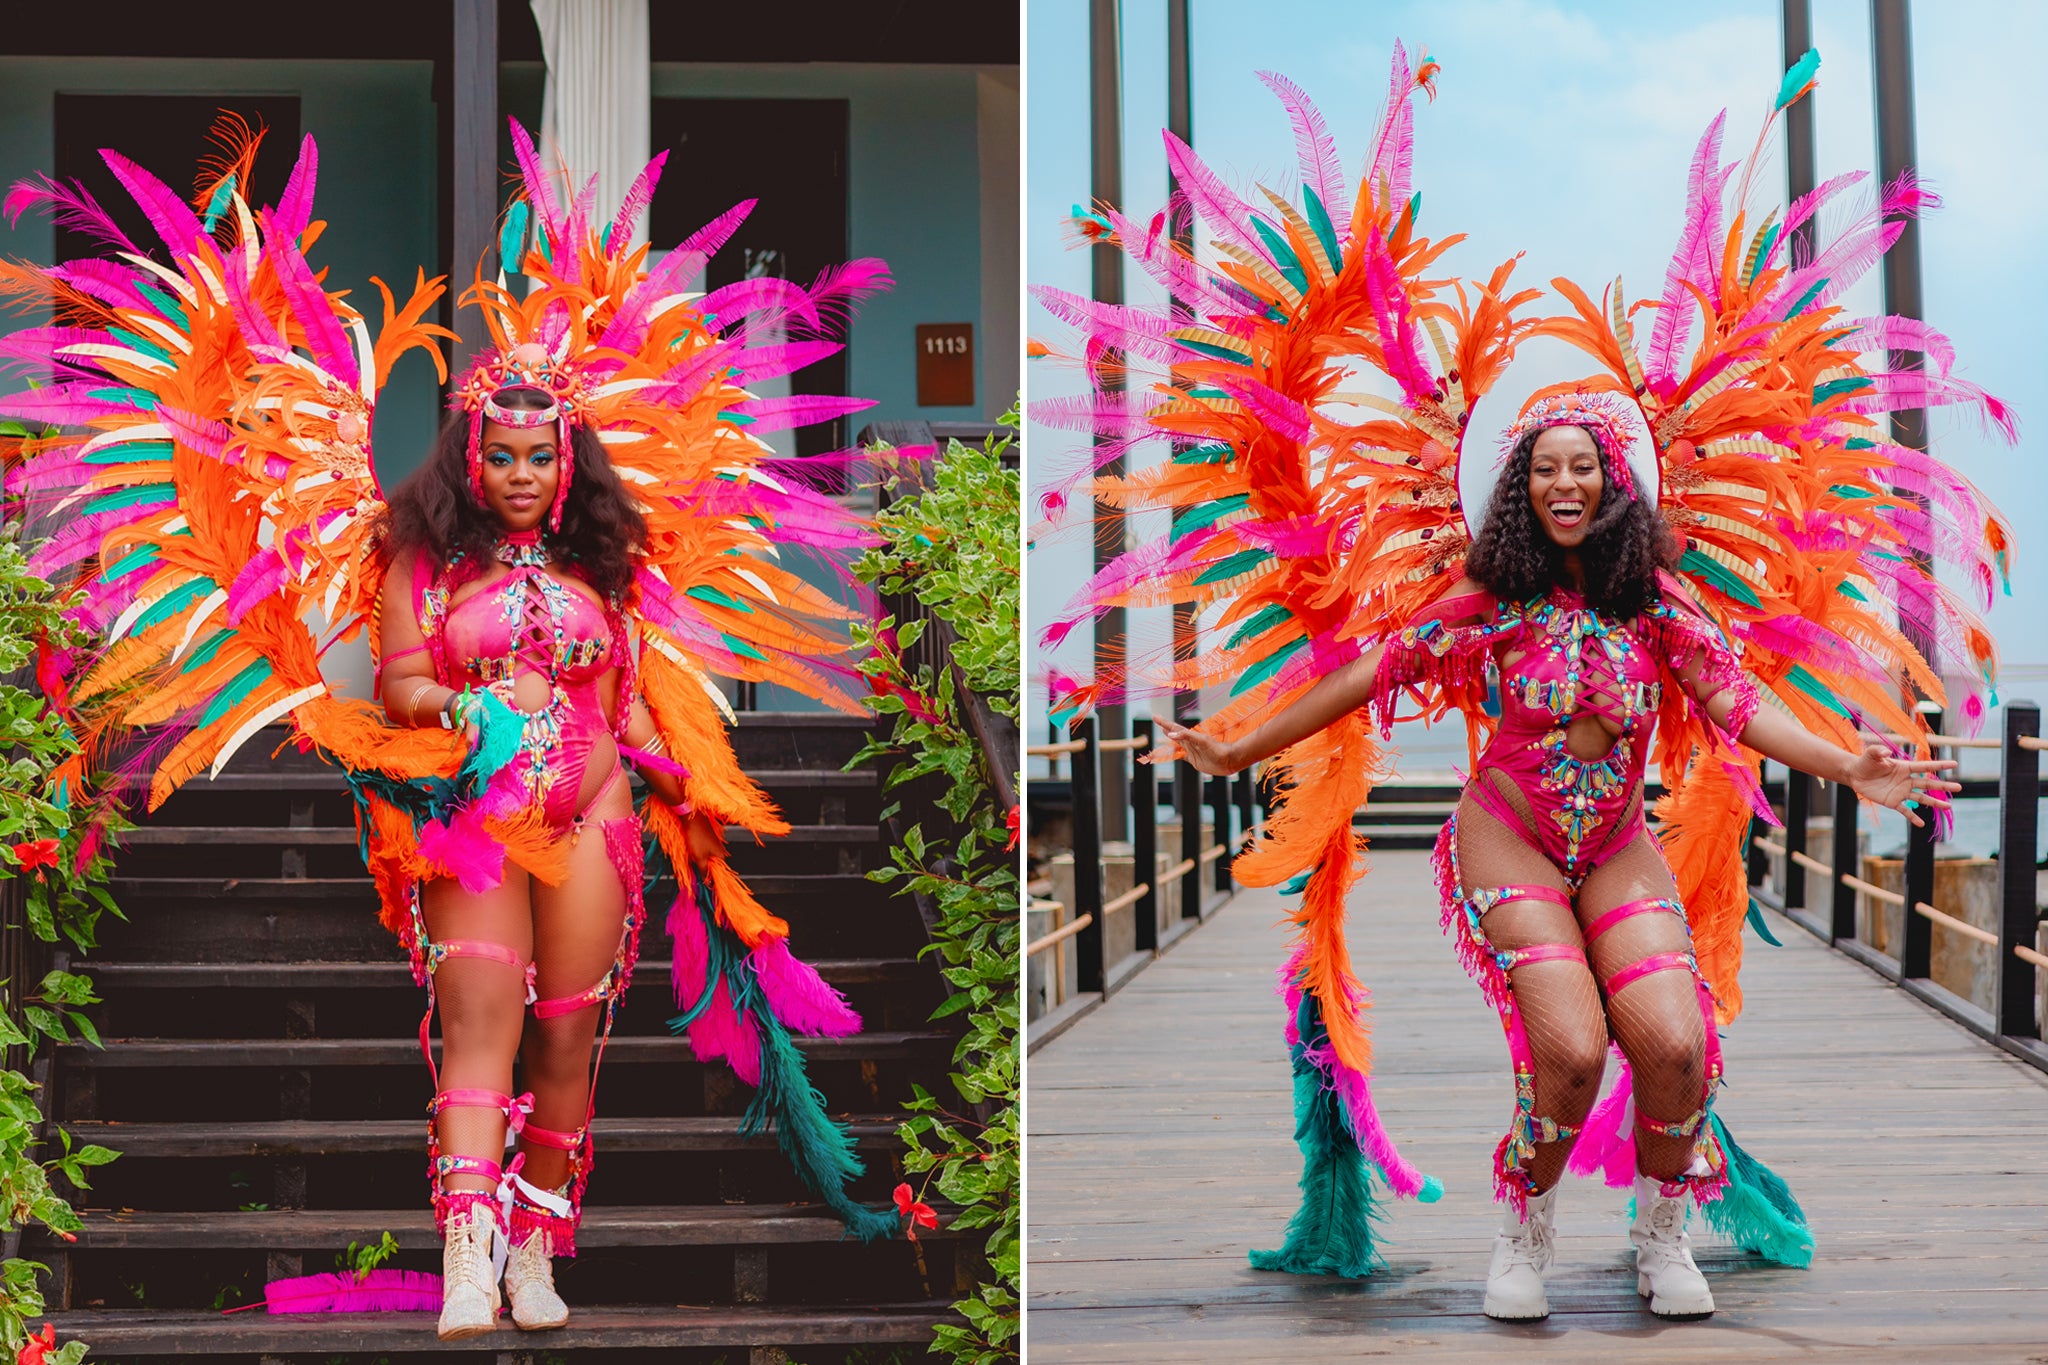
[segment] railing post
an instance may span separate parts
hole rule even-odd
[[[1237,776],[1235,787],[1235,797],[1238,816],[1238,836],[1240,840],[1247,838],[1256,826],[1254,807],[1255,784],[1252,770],[1248,767]]]
[[[1787,852],[1784,861],[1783,903],[1787,909],[1804,908],[1806,904],[1806,869],[1792,855],[1806,855],[1808,846],[1808,826],[1812,788],[1810,775],[1800,769],[1789,769],[1787,776],[1784,843]]]
[[[1077,919],[1084,915],[1093,917],[1075,936],[1077,959],[1077,989],[1084,993],[1103,993],[1106,980],[1105,945],[1102,906],[1101,810],[1097,780],[1100,769],[1096,719],[1092,715],[1080,724],[1078,737],[1086,746],[1071,762],[1072,820],[1074,859],[1074,911]]]
[[[1844,781],[1831,783],[1833,798],[1832,868],[1833,894],[1829,942],[1856,940],[1856,892],[1842,878],[1861,876],[1858,854],[1859,803],[1854,789]]]
[[[1230,781],[1228,777],[1219,775],[1212,778],[1209,784],[1209,803],[1214,822],[1214,844],[1224,852],[1215,860],[1214,889],[1220,893],[1228,893],[1231,889],[1231,866],[1232,860]]]
[[[1133,818],[1133,885],[1141,883],[1151,887],[1134,905],[1136,937],[1134,946],[1138,952],[1156,952],[1158,945],[1157,773],[1154,767],[1139,760],[1154,742],[1154,722],[1148,717],[1132,721],[1132,737],[1142,740],[1142,746],[1132,752],[1130,788]]]
[[[1182,859],[1191,864],[1182,875],[1181,919],[1201,919],[1204,894],[1203,871],[1201,860],[1203,823],[1202,776],[1184,757],[1176,767],[1175,792],[1182,828]],[[1191,726],[1197,722],[1191,719],[1184,723]]]
[[[2005,703],[2000,792],[2000,840],[1999,844],[2001,911],[1994,1009],[1998,1033],[2009,1037],[2038,1038],[2042,1035],[2036,1015],[2036,967],[2014,954],[2015,944],[2035,948],[2038,929],[2036,894],[2038,848],[2039,752],[2021,747],[2018,738],[2040,736],[2041,708],[2031,701],[2017,700]]]
[[[1934,896],[1935,848],[1933,810],[1917,811],[1923,822],[1920,826],[1909,825],[1903,880],[1905,901],[1900,962],[1901,979],[1925,979],[1930,974],[1932,922],[1913,908],[1920,903],[1932,904]],[[1943,717],[1940,711],[1923,712],[1930,733],[1940,733]]]
[[[1752,814],[1748,828],[1746,877],[1748,884],[1753,887],[1764,885],[1768,872],[1767,854],[1757,845],[1758,838],[1768,838],[1769,824],[1759,816]],[[1767,763],[1760,760],[1757,775],[1759,789],[1763,788],[1767,777]],[[1767,791],[1762,799],[1768,804]]]

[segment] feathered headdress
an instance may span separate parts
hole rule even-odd
[[[1536,432],[1558,426],[1577,426],[1587,431],[1607,458],[1612,481],[1628,496],[1635,496],[1634,482],[1627,455],[1633,442],[1624,401],[1610,394],[1580,392],[1542,394],[1527,405],[1518,421],[1502,436],[1501,455],[1504,462],[1524,439]]]

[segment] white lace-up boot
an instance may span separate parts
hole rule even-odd
[[[1529,1320],[1545,1318],[1549,1312],[1543,1279],[1555,1259],[1554,1207],[1558,1190],[1554,1187],[1544,1193],[1527,1198],[1525,1215],[1518,1221],[1510,1205],[1494,1242],[1483,1307],[1486,1316],[1503,1320]]]
[[[514,1323],[521,1330],[543,1330],[561,1327],[568,1322],[569,1308],[555,1289],[552,1274],[552,1247],[550,1234],[537,1229],[522,1243],[513,1246],[505,1268],[504,1285]]]
[[[500,1298],[492,1256],[498,1229],[489,1207],[473,1204],[449,1213],[444,1226],[443,1305],[437,1330],[441,1340],[456,1340],[495,1330]]]
[[[1636,1216],[1629,1235],[1637,1250],[1638,1293],[1649,1299],[1651,1313],[1666,1317],[1697,1317],[1713,1313],[1716,1306],[1706,1281],[1691,1256],[1686,1226],[1690,1202],[1689,1193],[1674,1197],[1663,1196],[1659,1178],[1638,1174],[1636,1181]]]

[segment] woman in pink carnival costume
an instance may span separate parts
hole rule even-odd
[[[743,203],[682,243],[651,271],[631,238],[666,156],[646,167],[610,224],[592,221],[595,180],[564,202],[519,125],[511,126],[524,183],[503,224],[501,257],[525,284],[478,279],[467,295],[490,341],[452,390],[450,417],[421,470],[386,497],[368,447],[375,402],[399,354],[449,333],[418,321],[443,291],[423,276],[403,307],[384,286],[381,330],[323,285],[304,255],[323,226],[310,218],[317,154],[309,136],[278,205],[252,210],[242,194],[256,141],[235,145],[190,205],[116,152],[105,158],[168,249],[168,266],[137,245],[79,188],[44,180],[16,187],[8,211],[39,205],[106,242],[111,259],[8,269],[0,287],[56,305],[59,325],[17,332],[0,345],[55,381],[0,400],[0,412],[84,431],[34,443],[8,483],[37,512],[78,514],[36,552],[36,568],[68,588],[97,647],[69,663],[85,726],[102,755],[128,727],[168,723],[175,740],[148,746],[113,776],[147,778],[152,809],[194,772],[218,768],[262,726],[282,720],[345,769],[385,923],[401,936],[428,996],[422,1051],[438,1004],[443,1048],[428,1132],[435,1213],[446,1240],[439,1335],[450,1340],[494,1329],[504,1289],[515,1325],[532,1331],[566,1323],[551,1257],[572,1254],[593,1158],[594,1079],[657,887],[667,896],[680,1034],[758,1089],[741,1131],[772,1125],[803,1180],[863,1239],[895,1235],[901,1219],[847,1195],[862,1166],[809,1082],[793,1034],[851,1035],[861,1023],[842,997],[788,951],[787,925],[757,903],[727,863],[723,827],[772,836],[789,828],[735,760],[712,673],[788,686],[852,711],[844,607],[776,562],[785,547],[853,551],[870,535],[759,437],[868,407],[860,399],[755,397],[742,386],[787,374],[839,348],[825,335],[850,303],[889,281],[880,261],[851,262],[809,287],[748,278],[699,298],[683,291],[753,206]],[[382,708],[336,696],[319,673],[319,653],[368,627]],[[647,788],[637,813],[625,764]]]
[[[1763,756],[1842,783],[1913,822],[1946,815],[1948,781],[1898,680],[1937,700],[1945,689],[1892,616],[1980,670],[1957,711],[1980,720],[1996,657],[1972,609],[1934,578],[1933,558],[1959,562],[1986,607],[2011,534],[1967,482],[1926,454],[1884,440],[1881,414],[1948,403],[1974,408],[2013,435],[2005,407],[1953,374],[1947,341],[1909,319],[1847,319],[1835,301],[1932,196],[1895,185],[1836,236],[1793,251],[1794,231],[1857,176],[1760,215],[1752,173],[1778,113],[1812,87],[1813,53],[1788,71],[1749,162],[1721,166],[1718,117],[1695,154],[1683,237],[1660,298],[1629,305],[1618,280],[1599,303],[1567,279],[1552,282],[1573,310],[1547,319],[1516,317],[1539,291],[1508,292],[1512,260],[1481,282],[1426,277],[1449,241],[1421,238],[1411,189],[1413,93],[1433,90],[1437,64],[1396,51],[1387,108],[1358,196],[1349,198],[1321,117],[1288,81],[1263,76],[1288,105],[1301,155],[1301,204],[1266,190],[1256,210],[1169,136],[1171,168],[1219,253],[1207,263],[1109,208],[1088,221],[1192,307],[1192,318],[1039,292],[1049,311],[1081,329],[1096,396],[1039,404],[1034,416],[1105,439],[1100,455],[1170,436],[1173,459],[1133,477],[1095,480],[1096,499],[1173,512],[1170,542],[1138,545],[1099,571],[1047,639],[1110,606],[1189,604],[1223,645],[1065,689],[1064,709],[1152,688],[1227,690],[1230,700],[1196,730],[1162,720],[1172,755],[1216,775],[1261,762],[1277,796],[1263,835],[1235,863],[1238,879],[1300,895],[1295,947],[1283,969],[1304,1201],[1280,1250],[1252,1253],[1259,1268],[1358,1276],[1378,1266],[1373,1183],[1428,1202],[1441,1188],[1401,1157],[1372,1103],[1363,989],[1347,961],[1344,896],[1363,869],[1351,819],[1389,765],[1381,747],[1398,713],[1467,721],[1472,775],[1436,847],[1443,924],[1507,1034],[1515,1107],[1494,1161],[1496,1196],[1508,1206],[1489,1270],[1484,1311],[1502,1320],[1545,1317],[1556,1185],[1567,1167],[1634,1189],[1638,1289],[1659,1316],[1710,1314],[1714,1299],[1689,1250],[1689,1212],[1768,1260],[1807,1265],[1813,1237],[1786,1183],[1736,1144],[1712,1104],[1723,1079],[1718,1028],[1733,1019],[1748,897],[1742,857]],[[1600,372],[1498,407],[1503,465],[1476,523],[1465,514],[1459,469],[1490,445],[1487,399],[1523,342],[1540,334],[1584,350]],[[1648,828],[1643,775],[1653,755],[1667,793]],[[1609,1040],[1624,1060],[1616,1088],[1598,1100]],[[1655,309],[1648,350],[1638,352],[1632,316]],[[1891,349],[1920,350],[1928,366],[1893,366]]]

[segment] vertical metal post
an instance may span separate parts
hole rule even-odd
[[[1214,844],[1225,851],[1214,862],[1214,889],[1220,893],[1231,892],[1231,867],[1232,857],[1230,779],[1221,775],[1211,778],[1209,785],[1209,802],[1214,822]]]
[[[1769,837],[1769,824],[1759,816],[1753,814],[1748,822],[1746,882],[1753,887],[1762,886],[1768,878],[1768,858],[1757,842],[1760,837]],[[1767,778],[1767,762],[1760,760],[1757,777],[1760,789],[1765,785]]]
[[[1873,81],[1880,183],[1887,185],[1918,169],[1912,77],[1909,0],[1871,0]],[[1881,260],[1884,312],[1918,320],[1923,316],[1920,246],[1917,220],[1909,216],[1901,221],[1901,233]],[[1909,409],[1890,414],[1892,442],[1917,450],[1927,449],[1925,410]],[[1901,630],[1937,675],[1941,672],[1935,641],[1901,599]],[[1924,360],[1917,352],[1892,350],[1888,358],[1893,369],[1918,369]],[[1925,569],[1931,569],[1931,557],[1926,548],[1914,548],[1911,557]],[[1926,500],[1906,489],[1893,491],[1924,509]]]
[[[1858,853],[1859,801],[1852,787],[1843,781],[1832,785],[1833,799],[1832,869],[1833,894],[1830,933],[1830,941],[1855,940],[1857,936],[1855,913],[1857,893],[1841,879],[1861,876]]]
[[[1121,0],[1090,0],[1091,201],[1121,207]],[[1113,607],[1097,615],[1093,628],[1095,665],[1109,674],[1120,674],[1127,648],[1125,611]],[[1124,300],[1122,252],[1117,246],[1098,244],[1091,248],[1092,296],[1097,301],[1120,305]],[[1101,835],[1106,840],[1122,840],[1128,801],[1121,755],[1118,762],[1099,773],[1103,799]],[[1098,571],[1124,551],[1125,519],[1120,508],[1099,500],[1094,503],[1094,564]],[[1120,701],[1099,707],[1099,736],[1106,740],[1126,734],[1127,711]],[[1122,383],[1114,355],[1103,371],[1105,387],[1120,392]],[[1122,477],[1128,470],[1122,455],[1100,466],[1103,477]]]
[[[1816,90],[1785,110],[1788,187],[1788,203],[1812,191],[1816,184],[1815,99],[1819,96]],[[1809,0],[1783,0],[1781,7],[1784,69],[1789,70],[1813,47]],[[1815,226],[1811,217],[1795,231],[1788,255],[1797,262],[1811,259]]]
[[[1077,957],[1077,989],[1084,993],[1102,993],[1106,979],[1102,879],[1100,794],[1097,785],[1100,755],[1096,719],[1091,716],[1080,725],[1078,737],[1086,746],[1072,765],[1072,819],[1074,854],[1075,917],[1090,916],[1091,921],[1074,935]]]
[[[1133,823],[1133,885],[1142,883],[1151,888],[1135,904],[1136,951],[1156,952],[1158,945],[1157,775],[1154,767],[1138,760],[1154,741],[1154,722],[1148,717],[1133,722],[1133,734],[1144,741],[1144,747],[1132,754],[1131,791]]]
[[[1909,824],[1903,883],[1906,902],[1903,924],[1900,964],[1902,978],[1924,978],[1930,974],[1932,922],[1913,909],[1919,903],[1934,904],[1935,848],[1933,811],[1923,809],[1920,813],[1923,823],[1917,827]],[[1923,713],[1931,733],[1940,733],[1943,716],[1938,710]]]
[[[1192,864],[1182,875],[1181,918],[1200,920],[1202,913],[1204,895],[1203,870],[1200,860],[1202,849],[1202,777],[1193,765],[1183,758],[1176,767],[1175,792],[1182,827],[1182,859]]]
[[[1255,827],[1254,806],[1254,779],[1252,771],[1248,768],[1239,773],[1235,781],[1235,801],[1238,817],[1238,836],[1241,840],[1249,836]]]
[[[1167,129],[1189,146],[1193,144],[1189,40],[1190,0],[1166,0],[1168,98]],[[1198,649],[1197,612],[1191,603],[1176,603],[1173,608],[1173,646],[1175,660],[1194,660]],[[1180,249],[1193,250],[1193,211],[1185,202],[1175,203],[1176,181],[1169,170],[1167,186],[1169,203],[1175,205],[1169,227],[1172,242]],[[1177,689],[1174,695],[1175,716],[1187,725],[1200,703],[1193,689]],[[1194,312],[1185,299],[1170,298],[1170,310],[1177,321],[1191,321]],[[1175,443],[1175,452],[1183,448],[1183,443]]]
[[[499,186],[497,173],[498,121],[498,0],[454,0],[450,78],[452,111],[449,162],[442,172],[451,187],[448,306],[467,288],[480,264],[485,278],[494,278]],[[467,333],[466,340],[455,343],[452,373],[460,373],[484,338],[479,328],[457,328]]]
[[[1787,777],[1784,838],[1785,846],[1783,900],[1787,908],[1804,908],[1806,903],[1806,868],[1794,859],[1793,854],[1806,854],[1808,845],[1808,826],[1812,787],[1811,775],[1799,769],[1789,769]]]
[[[2039,922],[2036,898],[2038,850],[2039,752],[2020,747],[2019,738],[2040,736],[2041,708],[2031,701],[2013,700],[2004,705],[2004,741],[2000,791],[2000,837],[1999,846],[2001,910],[1994,1007],[1997,1031],[2004,1036],[2038,1039],[2042,1034],[2036,1015],[2036,967],[2013,953],[2015,944],[2035,948]]]

